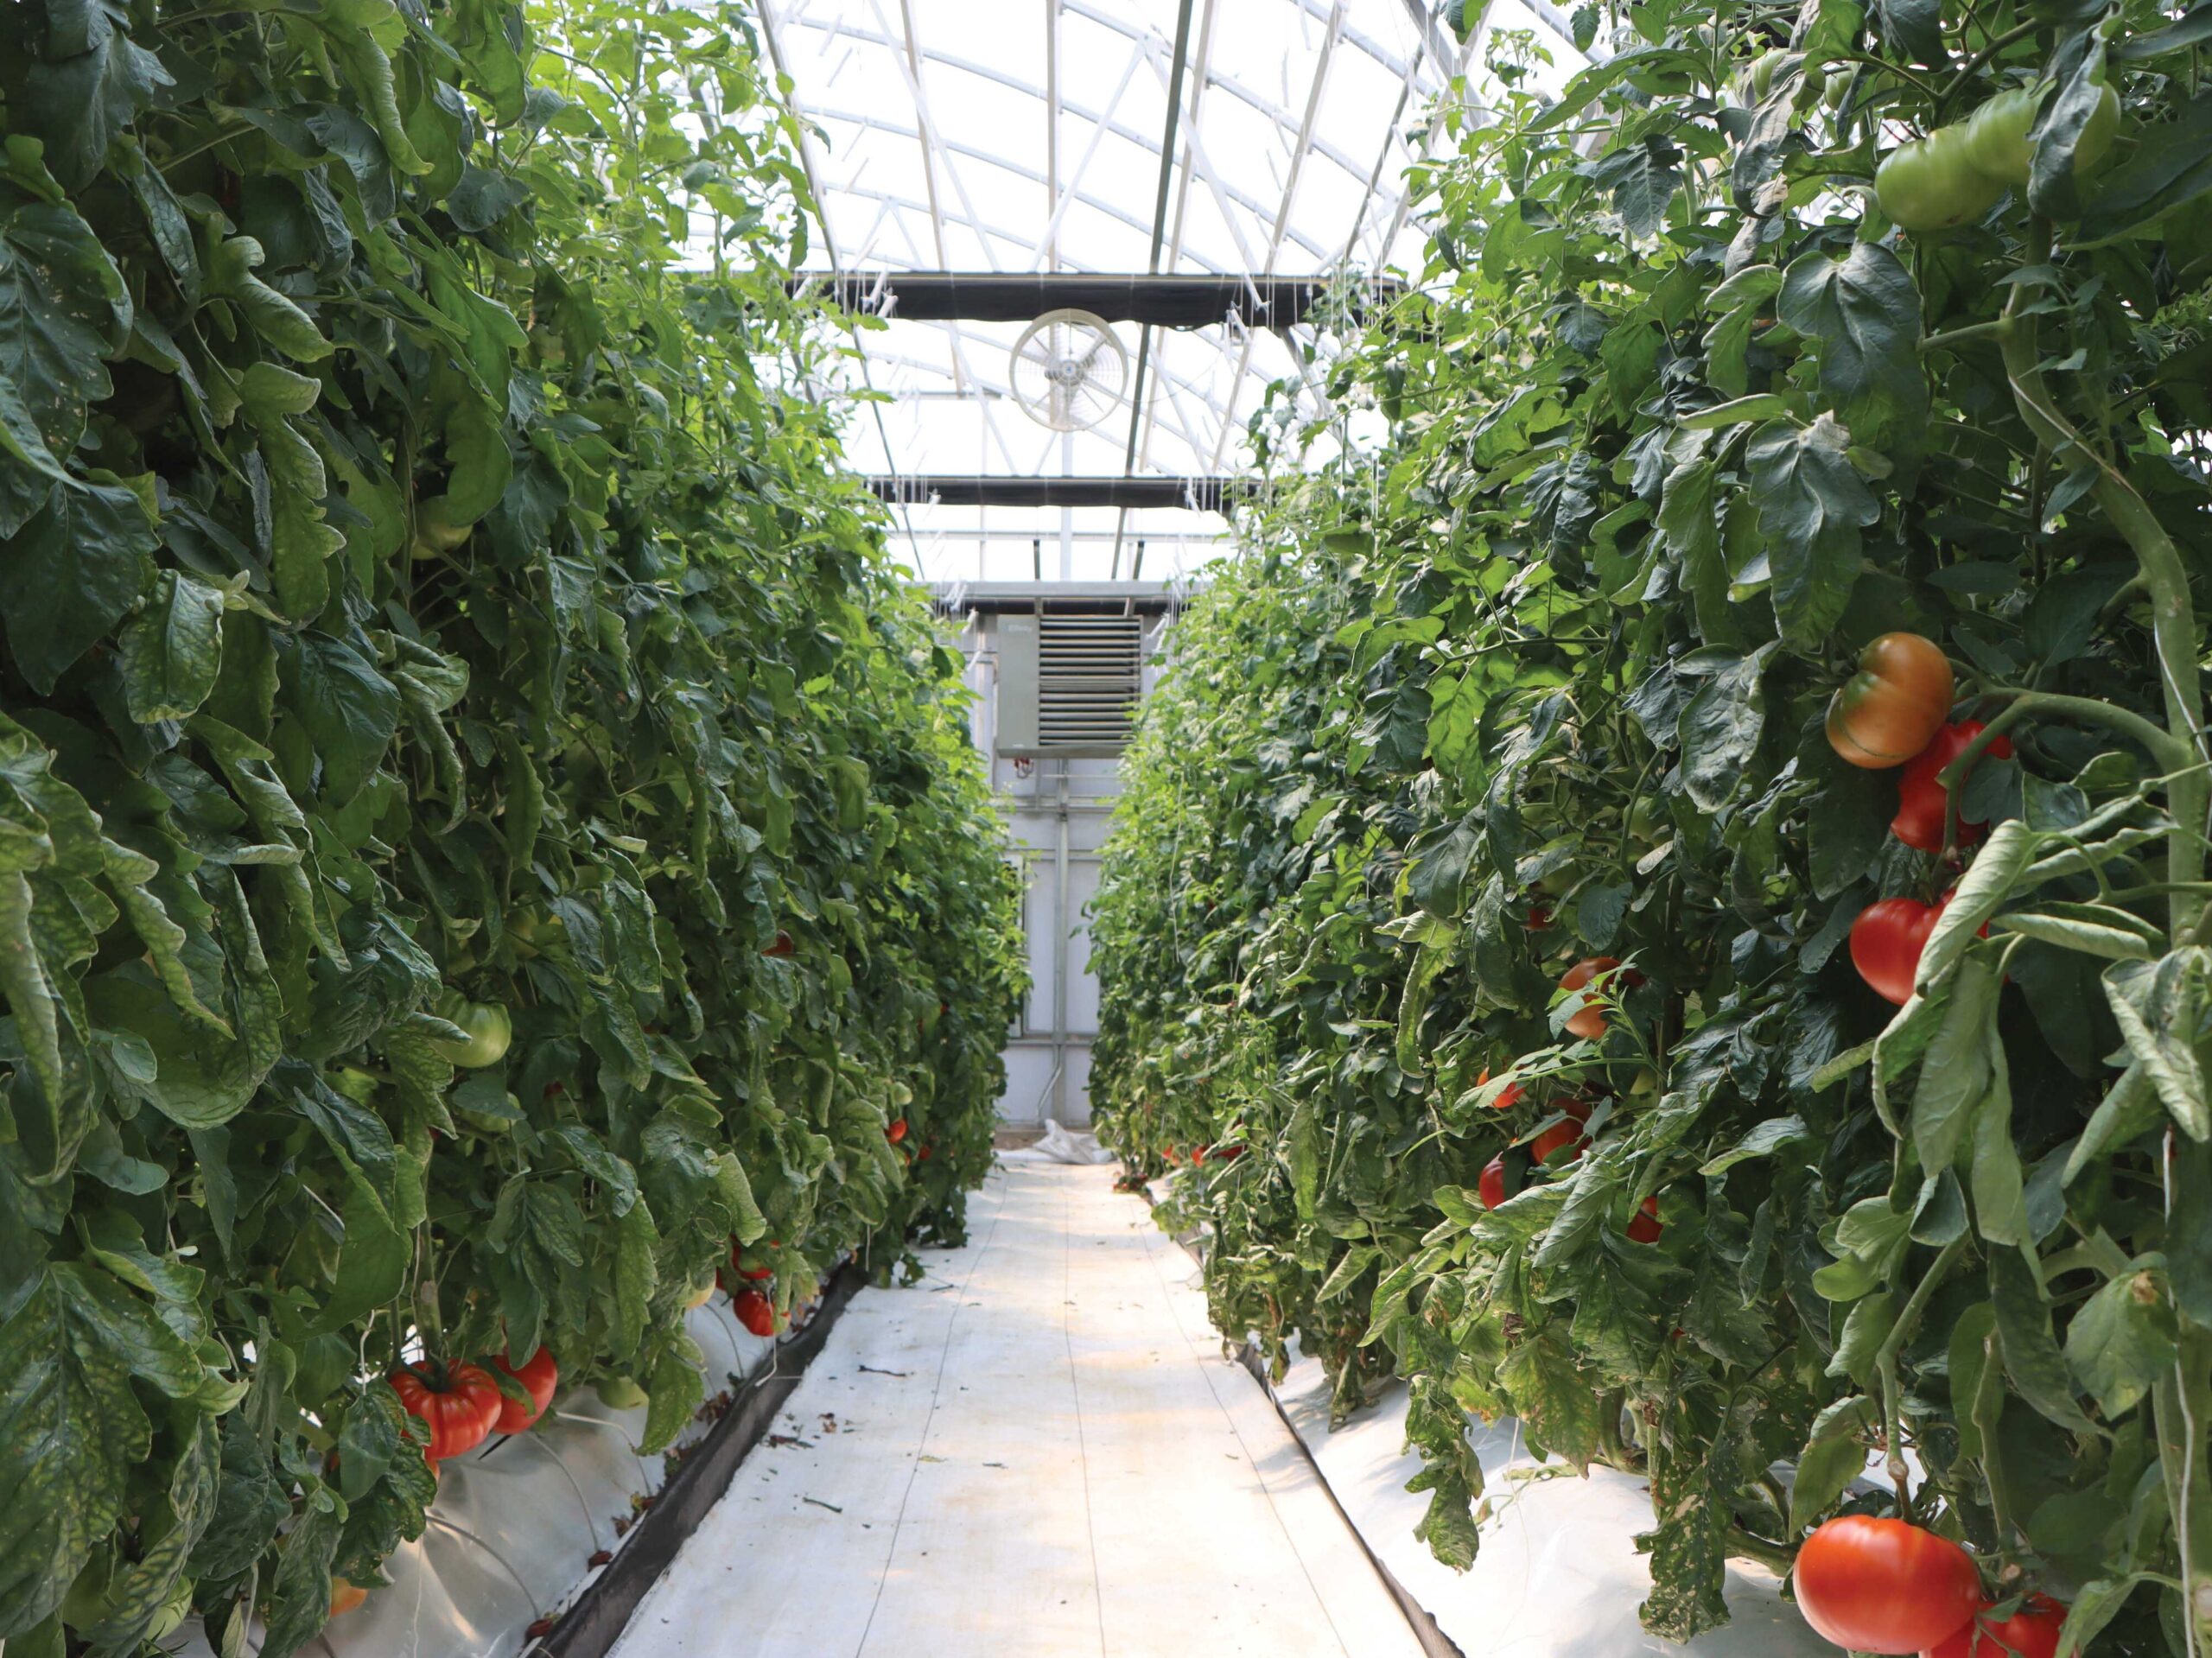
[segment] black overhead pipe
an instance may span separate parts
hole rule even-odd
[[[1231,480],[1222,476],[1166,477],[1081,476],[1067,477],[901,475],[870,477],[868,483],[880,499],[899,505],[935,504],[978,506],[1166,508],[1223,512]]]
[[[1331,289],[1330,283],[1310,276],[1249,276],[1239,274],[963,273],[933,271],[825,272],[788,279],[791,293],[822,292],[843,310],[914,321],[1028,321],[1052,309],[1077,308],[1108,320],[1188,329],[1218,324],[1232,313],[1249,327],[1277,329],[1305,322]],[[1369,279],[1346,293],[1356,319],[1383,308],[1403,292],[1403,285],[1393,279]]]

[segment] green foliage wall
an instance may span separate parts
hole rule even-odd
[[[308,0],[229,9],[133,0],[25,0],[0,21],[0,1637],[14,1653],[135,1652],[196,1606],[226,1654],[264,1614],[269,1658],[293,1651],[324,1623],[334,1575],[365,1585],[435,1497],[419,1433],[378,1378],[417,1337],[433,1360],[551,1350],[569,1380],[632,1376],[651,1392],[650,1445],[666,1444],[702,1397],[681,1308],[742,1241],[766,1253],[785,1307],[846,1249],[887,1272],[913,1236],[957,1236],[963,1191],[987,1166],[1001,1042],[1020,984],[1013,899],[950,654],[881,556],[876,510],[840,466],[836,415],[812,395],[821,350],[781,285],[806,238],[797,151],[742,13],[571,0],[524,12],[489,0]],[[441,1054],[459,998],[511,1009],[515,1040],[499,1064],[460,1072]]]
[[[1179,1169],[1171,1218],[1213,1227],[1208,1285],[1221,1325],[1320,1355],[1349,1409],[1383,1375],[1408,1379],[1436,1553],[1464,1564],[1479,1545],[1466,1413],[1516,1413],[1544,1451],[1634,1471],[1652,1490],[1650,1629],[1679,1640],[1719,1623],[1728,1558],[1786,1566],[1809,1526],[1845,1509],[1898,1513],[1896,1496],[1848,1488],[1872,1451],[1906,1477],[1908,1514],[1973,1547],[1993,1598],[2035,1588],[2069,1604],[2068,1647],[2190,1654],[2212,1637],[2212,1256],[2201,607],[2212,560],[2206,226],[2212,221],[2206,7],[1661,3],[1578,12],[1615,49],[1553,102],[1516,93],[1419,181],[1433,226],[1425,292],[1348,347],[1328,381],[1331,417],[1300,429],[1285,401],[1254,425],[1268,486],[1245,517],[1246,552],[1191,608],[1137,746],[1095,923],[1105,1000],[1096,1085],[1109,1136],[1147,1170]],[[1964,762],[1955,817],[1991,829],[1923,854],[1891,836],[1899,774],[1844,765],[1822,731],[1827,701],[1870,638],[1901,628],[1936,640],[1957,671],[1955,708],[2013,746]],[[1883,158],[2012,89],[2031,94],[2017,177],[1936,181],[1973,199],[1954,226],[1929,226],[1929,180],[1873,181]],[[1873,901],[1955,893],[1899,1010],[1853,970],[1849,931]],[[1625,962],[1596,1040],[1568,1032],[1567,967],[1600,955]],[[2126,112],[2110,153],[2076,168],[2108,86]]]

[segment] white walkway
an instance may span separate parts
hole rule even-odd
[[[929,1280],[905,1290],[864,1289],[846,1311],[779,1422],[633,1618],[616,1658],[1139,1658],[1249,1653],[1274,1658],[1420,1658],[1405,1620],[1256,1383],[1221,1355],[1187,1256],[1155,1228],[1142,1199],[1112,1192],[1113,1168],[1021,1165],[1002,1168],[971,1201],[969,1246],[928,1255]]]

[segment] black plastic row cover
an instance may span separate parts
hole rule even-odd
[[[1179,508],[1201,511],[1223,511],[1230,480],[1222,476],[1173,477],[957,475],[880,475],[869,478],[869,486],[881,500],[899,505],[935,504],[982,506],[1048,507]]]
[[[1275,329],[1302,322],[1331,289],[1331,283],[1313,277],[1249,276],[1242,274],[1122,275],[1069,272],[1006,274],[948,272],[865,271],[812,274],[789,279],[791,293],[823,292],[847,311],[909,320],[1027,322],[1058,308],[1088,310],[1105,320],[1188,328],[1219,324],[1232,312],[1249,327]],[[1370,278],[1344,289],[1352,312],[1358,317],[1387,305],[1404,290],[1395,280]]]

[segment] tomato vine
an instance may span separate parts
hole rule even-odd
[[[837,411],[811,394],[826,344],[783,280],[805,253],[809,208],[792,127],[741,11],[602,0],[326,0],[240,9],[137,0],[30,0],[0,19],[0,1637],[27,1652],[135,1653],[196,1610],[219,1649],[292,1653],[365,1587],[435,1498],[425,1437],[386,1375],[480,1378],[501,1420],[528,1423],[559,1375],[648,1402],[647,1448],[669,1444],[706,1391],[683,1318],[740,1243],[764,1250],[776,1319],[846,1250],[888,1273],[915,1236],[951,1236],[988,1158],[1001,1041],[1021,982],[1014,899],[950,651],[882,555],[880,511],[840,463]]]
[[[1426,280],[1393,317],[1344,338],[1319,420],[1279,397],[1253,425],[1265,476],[1242,522],[1247,552],[1192,606],[1138,742],[1095,923],[1105,996],[1096,1087],[1111,1139],[1149,1170],[1167,1147],[1230,1142],[1267,1153],[1179,1173],[1171,1219],[1207,1223],[1215,1313],[1282,1364],[1292,1337],[1326,1363],[1344,1410],[1387,1375],[1406,1380],[1434,1552],[1464,1565],[1480,1546],[1467,1414],[1516,1413],[1544,1452],[1635,1471],[1652,1490],[1650,1629],[1680,1640],[1719,1623],[1732,1557],[1786,1570],[1812,1528],[1842,1513],[1908,1519],[1972,1550],[1993,1620],[2064,1618],[2062,1650],[2212,1650],[2212,1103],[2200,1057],[2208,1011],[2202,586],[2212,574],[2211,109],[2199,87],[2212,11],[2133,3],[2037,9],[1845,0],[1700,7],[1658,2],[1575,14],[1610,48],[1553,99],[1513,92],[1485,122],[1444,107],[1447,155],[1416,177],[1433,226]],[[1915,677],[1905,754],[1832,740],[1827,710],[1878,638],[1931,640],[1953,687]],[[1840,704],[1847,738],[1870,711],[1863,687]]]

